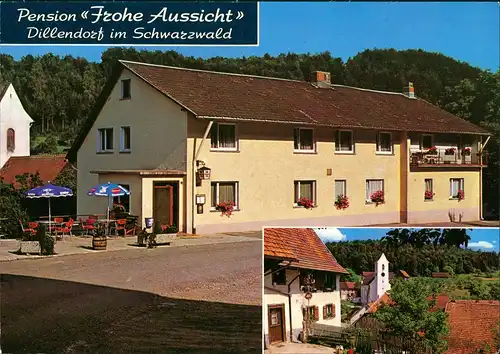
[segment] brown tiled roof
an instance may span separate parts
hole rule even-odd
[[[394,302],[390,297],[386,291],[381,297],[371,304],[366,313],[368,314],[372,314],[376,312],[382,305],[390,305],[394,304]]]
[[[452,276],[449,273],[445,272],[435,272],[430,275],[434,278],[449,278]]]
[[[213,72],[122,61],[123,65],[164,94],[170,97],[199,117],[211,117],[286,122],[354,128],[371,128],[388,130],[471,133],[487,133],[484,129],[451,114],[421,99],[410,99],[399,93],[379,92],[336,85],[329,89],[317,88],[308,82],[235,74]]]
[[[449,330],[448,339],[448,350],[445,354],[462,354],[477,353],[477,349],[484,349],[484,345],[488,344],[492,348],[496,349],[493,330],[497,326],[500,319],[500,301],[457,300],[448,303],[445,310],[448,315]]]
[[[382,92],[337,85],[333,85],[329,88],[317,88],[308,82],[256,76],[189,69],[126,61],[120,61],[107,83],[93,110],[68,154],[68,158],[73,159],[97,117],[120,74],[124,66],[161,93],[165,95],[199,118],[211,118],[315,125],[343,128],[359,128],[398,131],[416,131],[420,132],[490,134],[485,130],[419,98],[410,99],[400,93]]]
[[[434,307],[430,310],[433,311],[445,310],[447,304],[449,301],[449,297],[445,294],[439,294],[441,295],[437,295],[434,299],[436,301]],[[429,299],[427,300],[431,300],[434,298],[431,296],[427,298]]]
[[[26,173],[35,174],[38,172],[42,181],[47,184],[50,181],[54,181],[59,174],[66,165],[65,155],[34,155],[36,156],[18,157],[11,157],[0,170],[0,178],[4,178],[4,183],[17,185],[15,177]]]
[[[343,290],[354,290],[355,288],[356,283],[354,282],[340,282],[340,289]]]
[[[295,258],[296,260],[291,263],[291,266],[299,268],[327,271],[339,273],[348,273],[337,261],[314,231],[307,228],[266,228],[264,231],[264,255],[272,257]]]

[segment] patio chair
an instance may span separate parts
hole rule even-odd
[[[126,228],[127,220],[128,219],[120,219],[116,220],[116,225],[115,230],[117,235],[119,235],[119,231],[123,230],[124,236],[126,236],[127,232]]]
[[[89,218],[86,219],[85,222],[80,217],[80,224],[81,224],[84,231],[85,235],[89,235],[90,230],[91,231],[93,232],[95,231],[95,227],[94,225],[96,221],[95,219],[89,217]]]
[[[19,221],[23,234],[29,233],[32,236],[36,234],[36,228],[32,228],[29,226],[27,227],[29,228],[24,228],[22,220],[19,220]],[[36,223],[36,227],[38,226],[38,223]],[[28,225],[29,225],[32,223],[28,223]]]
[[[61,236],[68,235],[70,237],[73,226],[74,221],[71,217],[70,220],[64,224],[64,226],[56,228],[56,235],[61,234]]]

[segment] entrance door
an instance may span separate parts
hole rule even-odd
[[[269,308],[268,318],[269,326],[269,339],[270,343],[283,342],[284,340],[284,305],[279,305],[275,306]]]
[[[155,224],[158,220],[161,225],[170,225],[174,224],[173,209],[174,211],[173,192],[173,186],[169,185],[154,185],[153,211],[153,217]]]

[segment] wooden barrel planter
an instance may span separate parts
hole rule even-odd
[[[102,236],[98,235],[100,236],[93,236],[92,242],[92,246],[94,250],[106,250],[107,246],[107,238],[106,236]]]

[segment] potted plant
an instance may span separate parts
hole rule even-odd
[[[20,243],[20,247],[19,252],[23,254],[41,254],[42,248],[41,250],[41,245],[39,241],[39,239],[36,234],[32,234],[31,232],[24,232],[21,237]]]
[[[111,212],[113,216],[117,219],[127,218],[126,217],[127,215],[125,207],[119,202],[113,204]]]
[[[462,152],[463,152],[464,162],[465,163],[471,163],[472,160],[471,155],[472,150],[471,147],[465,147]]]
[[[55,242],[55,237],[50,235],[46,231],[46,226],[42,224],[38,227],[36,236],[40,245],[41,254],[46,255],[52,255],[54,254]]]
[[[437,147],[435,146],[433,146],[429,148],[425,153],[431,155],[437,155],[438,153]]]
[[[434,195],[436,194],[431,191],[427,190],[426,190],[424,194],[424,199],[427,200],[432,200]]]
[[[230,201],[223,201],[225,202],[220,202],[220,203],[216,205],[216,210],[221,212],[221,216],[227,216],[228,218],[231,216],[234,209],[234,203]]]
[[[454,147],[449,148],[445,149],[445,155],[454,155],[456,150]]]
[[[347,196],[343,195],[338,195],[336,200],[335,203],[334,203],[337,210],[343,210],[349,207],[349,201]]]
[[[455,160],[455,155],[456,149],[452,147],[450,148],[445,149],[444,160],[445,163],[449,163]]]
[[[297,203],[299,207],[300,206],[303,207],[307,209],[311,209],[315,207],[314,202],[306,197],[301,197]]]
[[[92,248],[95,250],[106,250],[107,246],[106,225],[102,224],[100,224],[95,230],[94,234],[92,238]]]
[[[464,191],[462,190],[458,190],[456,197],[457,198],[459,202],[464,199]]]
[[[384,192],[381,190],[380,190],[373,193],[370,198],[372,202],[376,204],[377,207],[379,204],[383,204],[385,202],[384,197]]]

